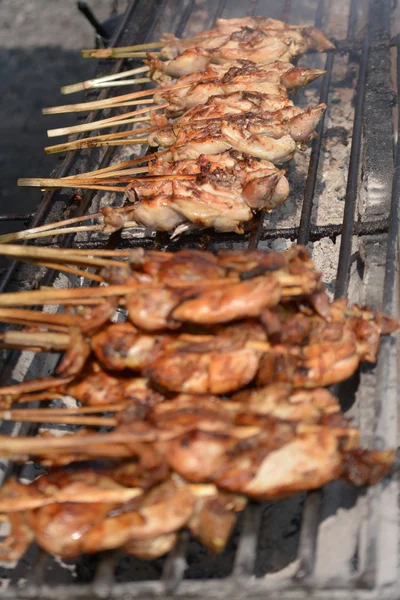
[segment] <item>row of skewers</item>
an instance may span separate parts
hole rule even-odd
[[[44,109],[45,115],[99,109],[122,109],[133,104],[145,107],[87,124],[50,130],[49,136],[65,135],[123,126],[122,131],[79,139],[46,148],[49,153],[81,148],[144,145],[163,148],[155,154],[126,161],[108,168],[60,179],[20,179],[19,185],[36,185],[43,188],[60,187],[85,188],[126,193],[122,207],[108,206],[98,214],[92,215],[92,229],[110,233],[122,228],[142,227],[171,232],[175,237],[188,230],[211,227],[218,231],[241,233],[257,211],[270,212],[289,197],[289,185],[281,165],[290,160],[312,140],[327,107],[323,104],[304,109],[294,105],[288,95],[324,74],[323,70],[294,66],[290,61],[310,50],[326,51],[334,47],[319,30],[311,27],[295,27],[273,19],[248,17],[242,19],[218,20],[216,28],[202,33],[192,40],[178,40],[170,36],[160,42],[161,52],[145,53],[155,45],[83,52],[84,56],[146,57],[144,66],[127,72],[136,75],[148,74],[147,79],[162,86],[100,100]],[[144,79],[121,79],[123,73],[64,87],[64,93],[95,87],[125,85],[144,83]],[[4,242],[23,238],[31,240],[37,231],[0,238]],[[65,222],[56,222],[51,229],[53,235],[62,234]],[[132,122],[135,129],[126,130],[126,126]],[[146,126],[137,128],[142,121]]]
[[[362,362],[376,361],[381,336],[394,332],[400,324],[389,316],[340,301],[330,302],[304,247],[294,246],[285,253],[255,251],[210,253],[197,251],[170,252],[101,250],[89,252],[1,245],[0,253],[91,279],[100,286],[1,294],[0,321],[19,326],[2,333],[2,346],[36,352],[64,352],[53,376],[0,388],[1,419],[82,426],[77,432],[55,436],[48,430],[33,438],[0,436],[0,456],[23,463],[32,459],[49,470],[28,485],[10,477],[0,491],[0,516],[12,529],[0,545],[0,561],[19,560],[34,539],[47,551],[66,558],[117,548],[140,558],[160,557],[175,546],[179,532],[186,527],[207,549],[222,551],[248,498],[271,501],[315,488],[340,477],[356,485],[372,485],[386,474],[394,461],[394,452],[361,449],[359,431],[342,414],[338,400],[325,387],[349,378]],[[120,74],[62,88],[65,93],[91,88],[157,81],[162,87],[98,101],[46,109],[47,114],[142,105],[148,107],[106,118],[98,122],[50,131],[52,137],[147,121],[148,127],[82,139],[46,149],[50,152],[77,148],[148,143],[165,150],[90,173],[56,180],[26,180],[21,183],[45,187],[73,187],[127,192],[123,207],[106,207],[98,217],[102,224],[75,229],[78,218],[46,225],[2,239],[25,239],[94,228],[108,232],[137,225],[178,233],[194,227],[240,232],[256,211],[269,211],[289,197],[289,185],[280,166],[313,138],[326,106],[299,109],[287,95],[322,75],[323,71],[293,66],[290,61],[310,50],[326,51],[334,47],[318,29],[290,26],[272,19],[251,18],[219,20],[216,28],[189,40],[166,39],[157,44],[83,52],[84,56],[146,58],[145,66]],[[54,305],[65,306],[61,313],[41,312],[24,307]],[[41,405],[68,397],[68,407]]]
[[[394,459],[394,452],[360,449],[359,431],[343,416],[337,399],[323,387],[347,379],[362,362],[375,362],[381,336],[399,329],[400,323],[386,315],[340,301],[330,302],[305,248],[295,246],[283,253],[256,251],[226,251],[215,254],[188,249],[174,253],[150,251],[93,251],[93,257],[77,250],[53,250],[4,246],[5,253],[14,252],[31,260],[57,262],[95,270],[105,285],[87,288],[53,289],[0,295],[0,321],[26,326],[23,330],[6,330],[1,341],[7,346],[36,351],[65,351],[54,376],[0,388],[3,419],[83,425],[79,432],[53,436],[48,430],[34,438],[0,436],[0,455],[21,462],[33,459],[50,470],[27,486],[11,477],[0,490],[0,514],[11,526],[11,533],[0,545],[1,560],[18,560],[34,538],[43,549],[68,559],[83,553],[118,548],[141,558],[161,557],[175,545],[179,531],[186,528],[210,550],[222,551],[247,499],[274,500],[318,487],[340,476],[357,485],[373,484],[386,474]],[[76,399],[78,406],[42,408],[40,403],[67,396]],[[49,314],[22,307],[57,303],[64,306],[64,313]],[[116,310],[126,310],[127,321],[115,322]]]

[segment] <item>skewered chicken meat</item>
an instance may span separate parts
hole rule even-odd
[[[170,163],[159,159],[149,166],[149,175],[198,175],[197,179],[177,180],[152,179],[148,181],[144,179],[127,186],[127,197],[134,203],[125,205],[121,210],[108,207],[102,210],[106,232],[114,231],[123,226],[126,221],[135,221],[143,225],[159,230],[168,230],[184,223],[190,222],[198,226],[209,226],[221,231],[242,231],[242,223],[252,219],[252,210],[271,210],[288,198],[289,186],[283,172],[267,161],[259,161],[237,152],[232,151],[219,155],[200,156],[195,160],[187,160]],[[166,219],[166,210],[170,216]]]
[[[189,123],[179,123],[168,126],[164,126],[157,132],[151,132],[148,139],[150,145],[171,146],[175,144],[179,147],[212,135],[216,140],[216,145],[223,143],[225,133],[232,127],[239,128],[247,133],[260,135],[276,140],[286,135],[290,136],[296,142],[308,142],[314,135],[315,129],[327,105],[322,104],[305,110],[294,106],[289,106],[274,112],[241,113],[233,115],[229,114],[221,119],[217,118],[206,119],[205,121],[195,119]],[[275,159],[280,163],[283,159]],[[252,156],[251,151],[246,152]]]
[[[176,120],[176,124],[188,123],[197,120],[213,119],[221,118],[227,115],[234,114],[265,112],[270,112],[274,113],[288,107],[292,107],[293,103],[290,99],[284,96],[278,96],[254,92],[241,91],[228,94],[212,96],[203,104],[190,108]],[[168,124],[167,117],[153,112],[152,117],[154,125],[163,127]],[[168,108],[164,113],[168,116]]]
[[[287,91],[304,86],[324,74],[322,70],[294,67],[289,63],[277,61],[268,67],[251,63],[252,62],[244,61],[237,66],[232,67],[221,76],[208,80],[211,75],[206,72],[203,77],[198,77],[198,81],[192,83],[193,75],[178,79],[179,86],[188,83],[188,87],[183,87],[166,91],[161,90],[154,95],[154,101],[159,104],[167,103],[166,112],[167,116],[176,116],[189,109],[206,103],[211,97],[230,94],[241,91],[259,93],[274,97],[287,97]]]
[[[208,547],[215,551],[223,550],[236,520],[235,513],[243,509],[246,503],[243,497],[218,491],[213,485],[188,485],[175,475],[168,477],[147,491],[143,489],[135,502],[134,488],[124,488],[132,495],[125,494],[126,498],[121,494],[120,500],[108,501],[101,487],[104,481],[101,471],[73,469],[66,486],[62,478],[63,473],[44,475],[27,487],[12,481],[8,482],[4,488],[6,500],[0,499],[3,506],[8,505],[13,512],[10,516],[12,530],[10,536],[0,543],[0,559],[9,560],[21,557],[34,537],[44,550],[66,558],[72,558],[84,552],[98,552],[103,550],[127,546],[128,553],[142,557],[162,555],[171,548],[171,540],[175,541],[174,534],[186,525]],[[79,493],[72,502],[45,503],[33,509],[26,500],[29,496],[22,498],[18,509],[6,497],[21,492],[21,486],[26,493],[35,494],[40,487],[51,487],[55,498],[65,495],[64,488],[68,488],[69,480],[78,480],[78,487],[86,476],[94,487],[97,479],[99,484],[98,494],[93,486],[92,502],[82,502]],[[223,521],[218,522],[218,511]],[[25,509],[21,508],[25,499]]]
[[[330,315],[328,321],[316,315],[308,315],[287,308],[264,312],[261,318],[266,328],[268,339],[275,342],[272,349],[263,356],[258,375],[258,382],[263,385],[273,382],[288,382],[300,387],[326,386],[346,379],[352,375],[362,361],[375,363],[378,353],[380,336],[395,331],[399,325],[393,320],[389,322],[370,312],[364,312],[356,306],[351,310],[347,309],[345,301],[341,300],[330,305]]]
[[[218,19],[214,29],[204,31],[198,34],[198,40],[194,40],[192,45],[190,42],[183,40],[186,48],[196,47],[196,44],[209,49],[215,48],[226,41],[229,36],[244,29],[260,29],[264,34],[284,40],[288,43],[292,42],[300,46],[302,53],[312,50],[324,51],[333,49],[334,45],[326,38],[322,31],[314,27],[296,26],[290,25],[278,20],[262,17],[243,17],[245,18]],[[161,51],[162,55],[166,58],[171,58],[177,55],[182,49],[181,40],[169,34],[165,36],[165,40],[169,42]],[[176,47],[172,44],[176,38]]]
[[[239,30],[244,27],[255,28],[260,28],[267,34],[273,36],[277,35],[277,32],[281,32],[289,39],[294,32],[298,32],[304,37],[309,49],[314,49],[321,52],[327,50],[334,49],[334,45],[327,39],[321,30],[311,26],[299,26],[291,25],[279,20],[263,17],[242,17],[244,18],[218,19],[217,20],[215,29],[204,32],[208,37],[219,35],[218,31],[224,34],[229,34]],[[296,37],[292,38],[295,42]]]
[[[0,558],[5,561],[18,559],[22,556],[34,538],[43,549],[66,558],[72,558],[84,552],[95,552],[120,547],[132,554],[144,558],[154,558],[171,549],[177,531],[186,526],[207,547],[215,551],[223,550],[236,520],[235,514],[244,508],[246,501],[242,495],[220,491],[212,484],[188,484],[173,475],[145,493],[123,504],[95,501],[96,491],[92,503],[85,504],[78,501],[45,505],[39,508],[7,514],[11,527],[10,535],[0,543]],[[243,490],[249,495],[256,498],[276,499],[318,486],[340,476],[358,485],[373,484],[385,475],[393,460],[393,452],[374,452],[356,449],[342,451],[340,437],[326,427],[316,432],[291,434],[288,426],[282,425],[279,433],[270,426],[270,435],[262,441],[258,439],[246,444],[210,434],[197,434],[180,439],[177,446],[167,448],[172,454],[165,454],[171,462],[178,461],[179,469],[193,474],[210,463],[204,457],[211,458],[212,466],[220,468],[213,477],[224,487]],[[192,465],[188,472],[188,460],[191,454]],[[219,458],[215,456],[216,447],[220,449]],[[99,490],[99,499],[103,492]]]
[[[357,307],[350,309],[342,302],[330,303],[306,251],[301,247],[294,247],[282,254],[261,251],[208,253],[188,250],[175,253],[147,252],[138,248],[131,253],[130,264],[113,265],[103,270],[104,280],[114,286],[113,291],[117,296],[119,284],[130,323],[103,324],[97,333],[80,337],[84,349],[82,358],[74,335],[62,337],[67,353],[63,362],[87,365],[80,379],[62,381],[64,393],[74,393],[86,403],[103,404],[106,397],[99,388],[106,384],[110,389],[110,397],[114,402],[129,401],[149,406],[162,400],[156,395],[152,395],[148,382],[127,377],[121,382],[115,375],[115,371],[133,371],[149,378],[150,382],[172,392],[209,393],[227,393],[242,388],[256,377],[259,383],[287,382],[297,387],[316,387],[340,381],[352,374],[361,361],[375,362],[381,335],[396,330],[399,325],[395,320]],[[5,388],[3,395],[5,401],[12,401],[13,395],[35,389],[24,385],[15,389]],[[95,366],[88,357],[91,350],[102,367]],[[53,379],[48,387],[57,386]],[[38,381],[38,390],[45,389]]]
[[[133,222],[156,230],[167,231],[173,230],[189,222],[198,227],[212,227],[219,231],[243,232],[241,224],[252,219],[251,209],[265,209],[270,210],[282,202],[288,196],[288,186],[283,174],[264,162],[258,163],[250,158],[254,156],[270,162],[280,163],[290,159],[295,152],[297,143],[308,141],[314,134],[315,129],[325,109],[325,104],[303,111],[295,107],[288,107],[279,111],[279,121],[275,113],[232,115],[224,121],[213,120],[178,128],[178,134],[173,126],[158,133],[150,134],[149,142],[167,145],[175,142],[168,155],[164,155],[162,163],[157,163],[154,174],[169,173],[200,173],[201,177],[194,179],[170,179],[166,181],[148,181],[136,182],[127,189],[128,198],[134,200],[133,206],[127,205],[118,209],[107,207],[102,209],[107,233],[118,230],[128,222]],[[231,153],[231,159],[239,153],[246,153],[248,157],[242,156],[236,166],[225,159],[229,148],[238,151]],[[224,153],[223,170],[209,156]],[[161,170],[160,165],[171,161],[187,161],[179,165],[167,166]],[[245,166],[245,177],[240,175],[239,169]],[[197,165],[188,161],[198,159]]]
[[[326,107],[322,104],[294,116],[297,110],[290,107],[286,109],[290,117],[285,120],[285,113],[280,111],[281,120],[275,120],[273,113],[249,114],[236,115],[228,117],[224,120],[209,121],[181,128],[175,143],[170,148],[170,154],[164,155],[164,160],[176,160],[196,158],[202,154],[215,154],[223,152],[231,148],[255,157],[270,161],[275,164],[281,164],[289,160],[293,157],[297,147],[297,143],[309,141],[312,137]]]
[[[261,21],[259,25],[238,27],[234,30],[218,36],[212,36],[203,43],[199,42],[182,50],[182,46],[174,47],[171,43],[161,52],[166,59],[163,70],[166,74],[174,78],[196,71],[201,71],[210,63],[222,64],[229,61],[244,59],[258,63],[267,64],[272,63],[277,60],[289,62],[295,57],[303,54],[311,47],[303,34],[295,29],[273,29],[263,26]],[[318,43],[321,49],[331,49],[333,45],[321,33]],[[318,35],[312,35],[313,30],[309,29],[308,40],[316,39]],[[326,42],[323,48],[323,37]]]

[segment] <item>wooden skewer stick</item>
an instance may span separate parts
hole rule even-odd
[[[17,454],[26,453],[31,455],[47,453],[48,450],[73,450],[77,452],[84,450],[88,453],[91,449],[93,454],[102,455],[111,455],[111,449],[120,450],[123,456],[130,456],[132,453],[127,446],[129,442],[144,441],[152,441],[157,437],[153,432],[142,434],[126,432],[113,431],[109,433],[95,433],[92,435],[78,437],[74,435],[68,435],[53,438],[47,437],[43,438],[37,437],[12,437],[5,435],[0,435],[0,456],[7,456]],[[180,434],[173,432],[159,433],[158,438],[169,439],[176,437]]]
[[[144,78],[129,79],[125,80],[121,80],[113,82],[103,82],[95,84],[92,87],[95,89],[103,88],[118,87],[143,84],[144,83],[148,83],[152,81],[149,77],[142,77]]]
[[[136,175],[144,174],[148,173],[149,167],[147,166],[131,169],[125,169],[118,171],[114,171],[110,174],[106,173],[103,173],[96,176],[96,182],[99,182],[100,180],[107,179],[110,177],[114,178],[123,177],[129,175],[129,176]],[[123,178],[118,180],[123,181]]]
[[[111,165],[111,166],[80,174],[75,176],[85,178],[89,175],[96,175],[106,173],[111,173],[114,171],[119,170],[139,164],[148,162],[161,156],[169,151],[167,148],[166,150],[154,152],[154,153],[142,156],[137,158]]]
[[[63,263],[65,262],[83,266],[101,267],[106,266],[121,266],[121,262],[115,260],[99,258],[95,258],[74,254],[73,249],[69,252],[63,254],[61,249],[57,249],[32,246],[8,245],[5,244],[0,246],[0,255],[10,256],[14,258],[26,258],[32,260],[50,260],[57,263]]]
[[[123,170],[113,177],[105,175],[99,179],[67,179],[48,179],[34,178],[22,179],[18,181],[18,185],[46,188],[81,188],[120,191],[125,192],[125,187],[117,187],[109,185],[102,185],[102,178],[106,179],[105,183],[111,184],[115,183],[124,182],[130,183],[148,181],[158,181],[178,179],[196,179],[197,175],[174,174],[143,177],[132,177],[129,173],[125,174]]]
[[[140,145],[148,143],[148,138],[129,138],[129,136],[137,133],[140,134],[142,130],[132,130],[124,131],[113,134],[107,134],[100,136],[91,137],[55,145],[45,147],[45,154],[52,154],[77,149],[89,148],[112,145],[119,145],[119,143],[115,144],[115,140],[119,140],[123,143],[127,142],[132,145]]]
[[[85,278],[100,283],[104,282],[104,279],[100,275],[87,271],[65,265],[61,265],[57,263],[48,262],[40,261],[31,261],[27,259],[22,259],[28,262],[30,262],[37,265],[63,272],[72,274],[76,276]]]
[[[95,181],[85,185],[85,180],[79,180],[75,183],[71,180],[62,179],[32,178],[22,178],[17,181],[17,185],[21,187],[39,187],[43,189],[58,188],[79,188],[92,189],[104,191],[123,192],[125,191],[125,187],[117,186],[96,184]]]
[[[137,287],[137,283],[127,285],[114,285],[90,287],[91,288],[50,289],[29,291],[17,292],[7,292],[0,295],[0,306],[7,307],[52,304],[71,304],[76,300],[79,304],[91,299],[101,299],[114,296],[122,296],[128,293],[132,293]]]
[[[48,137],[56,137],[62,135],[66,135],[99,129],[113,126],[117,126],[132,122],[140,122],[152,118],[149,116],[138,119],[133,119],[133,117],[152,111],[163,109],[169,105],[167,104],[162,104],[153,107],[140,109],[126,113],[120,114],[104,119],[98,120],[93,122],[69,127],[53,129],[47,131]]]
[[[11,322],[25,324],[35,324],[39,326],[56,325],[61,326],[65,329],[69,327],[79,327],[82,322],[82,318],[76,315],[72,315],[65,313],[57,313],[55,314],[27,309],[5,308],[0,308],[0,322]]]
[[[163,40],[136,45],[121,47],[101,49],[86,49],[81,51],[82,58],[117,58],[122,53],[132,53],[143,50],[150,50],[160,48],[171,45],[181,45],[183,46],[202,41],[209,38],[202,36],[196,36],[198,37],[178,39]]]
[[[139,145],[143,145],[148,143],[147,138],[139,139],[131,138],[123,139],[114,139],[96,142],[97,143],[86,143],[85,140],[74,142],[68,143],[64,145],[53,146],[45,148],[45,151],[48,155],[73,149],[80,149],[98,147],[124,146]],[[119,190],[107,190],[110,191],[121,191]]]
[[[59,388],[71,382],[74,378],[73,376],[65,378],[47,377],[30,381],[26,381],[16,384],[0,387],[0,396],[11,396],[46,390],[53,388]]]
[[[53,415],[25,415],[23,410],[15,411],[8,411],[0,411],[0,419],[7,421],[29,422],[67,424],[91,426],[114,426],[118,425],[117,419],[110,417],[81,416],[59,415],[61,416]]]
[[[124,80],[114,81],[106,81],[98,82],[92,81],[92,85],[88,85],[86,89],[95,89],[109,87],[117,87],[127,85],[140,85],[138,84],[148,83],[152,81],[149,77],[143,77],[141,78],[137,78]],[[71,91],[68,86],[61,88],[61,93],[65,95],[71,93],[75,91],[81,91],[75,89]],[[67,89],[70,91],[64,91]]]
[[[34,409],[18,408],[12,411],[16,414],[37,415],[66,415],[89,414],[94,414],[108,412],[119,412],[129,406],[130,402],[124,402],[120,403],[108,404],[92,406],[80,406],[69,408],[60,407],[56,408],[38,408]],[[59,396],[53,396],[54,398]]]
[[[152,105],[156,104],[153,98],[146,98],[142,99],[134,100],[119,102],[110,105],[106,107],[99,107],[108,109],[115,108],[121,108],[127,106]],[[41,114],[57,114],[73,112],[88,112],[93,109],[87,107],[87,103],[82,103],[80,107],[75,109],[58,111],[57,108],[59,107],[52,107],[48,109],[43,109]],[[43,112],[48,110],[54,110],[54,112]],[[153,106],[149,109],[152,110]]]
[[[61,94],[67,94],[85,90],[86,89],[90,89],[94,84],[103,82],[108,81],[113,81],[132,75],[136,75],[142,73],[148,72],[151,68],[147,66],[144,66],[122,72],[93,79],[91,79],[61,87]]]
[[[14,241],[21,240],[25,239],[26,235],[33,234],[53,229],[54,225],[63,226],[72,224],[86,220],[99,218],[101,215],[101,213],[92,213],[94,214],[85,215],[64,220],[55,223],[51,223],[37,227],[23,230],[18,232],[14,232],[10,234],[5,234],[0,237],[0,243],[9,243]]]
[[[29,234],[25,236],[24,240],[30,240],[51,237],[63,234],[76,233],[89,232],[96,231],[100,231],[103,229],[103,225],[94,225],[92,226],[85,226],[66,228],[45,231],[34,234]]]
[[[84,132],[93,131],[97,129],[103,129],[120,126],[133,123],[140,123],[151,120],[151,115],[135,118],[131,118],[120,120],[115,120],[115,122],[106,123],[106,124],[95,127],[93,127],[91,123],[80,125],[64,128],[60,128],[47,131],[48,137],[56,137],[64,135],[69,135],[73,133],[77,133]],[[117,118],[121,118],[119,114]],[[147,112],[150,109],[146,109]]]
[[[153,96],[157,93],[180,89],[189,88],[193,84],[189,84],[177,84],[154,88],[149,90],[143,90],[123,95],[90,102],[51,107],[43,109],[43,114],[57,114],[70,112],[74,112],[82,110],[94,110],[104,108],[108,108],[116,106],[122,106],[122,102],[134,100],[148,96]],[[201,81],[206,81],[212,79],[212,77],[208,76]]]
[[[50,351],[62,351],[68,348],[70,341],[70,335],[66,333],[54,332],[45,332],[37,331],[33,332],[14,330],[9,330],[3,333],[3,340],[6,345],[10,344],[14,347],[19,347],[22,349],[25,347],[34,347]]]

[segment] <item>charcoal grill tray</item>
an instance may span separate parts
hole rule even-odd
[[[300,532],[295,533],[298,551],[284,563],[263,569],[263,561],[269,562],[263,546],[273,521],[288,508],[284,501],[275,504],[271,513],[263,505],[253,504],[246,510],[235,542],[229,550],[233,567],[227,576],[224,569],[215,578],[215,565],[210,561],[199,571],[186,572],[191,546],[186,533],[182,534],[178,546],[164,561],[147,564],[136,561],[129,581],[115,579],[114,568],[120,557],[112,551],[90,559],[92,577],[88,583],[81,562],[77,580],[63,578],[64,570],[43,552],[35,548],[16,568],[13,575],[5,568],[1,577],[12,580],[0,592],[4,598],[119,598],[125,600],[137,598],[286,598],[295,600],[307,597],[332,599],[397,598],[399,547],[397,503],[398,484],[395,473],[371,490],[357,490],[339,481],[309,494],[296,502],[302,515]],[[326,141],[332,128],[326,120],[319,125],[319,135],[312,144],[305,187],[300,183],[293,166],[288,169],[293,194],[303,196],[297,223],[274,223],[258,214],[246,236],[209,233],[186,235],[172,244],[166,235],[143,232],[136,236],[113,236],[105,241],[101,236],[65,237],[59,245],[85,248],[142,246],[161,249],[196,247],[211,249],[249,247],[267,248],[297,240],[315,252],[320,241],[328,241],[339,248],[336,273],[331,282],[331,290],[337,298],[349,296],[352,301],[360,299],[396,315],[397,256],[400,180],[400,129],[395,146],[393,132],[393,106],[398,96],[391,88],[391,52],[399,53],[400,39],[390,39],[390,14],[397,6],[388,0],[343,0],[347,13],[347,37],[336,41],[336,50],[322,55],[327,72],[319,88],[319,100],[327,102],[329,110],[335,87],[335,66],[345,58],[356,78],[350,134],[349,150],[342,222],[318,222],[318,206],[324,193],[321,183],[326,172]],[[264,0],[247,4],[226,0],[215,2],[204,0],[137,0],[130,3],[111,45],[139,43],[154,39],[164,30],[174,30],[177,36],[192,35],[195,21],[203,19],[197,30],[211,26],[217,17],[243,16],[251,6],[255,13],[295,22],[303,19],[325,29],[333,6],[327,0],[284,1],[280,3]],[[374,447],[398,447],[397,417],[396,338],[392,335],[382,342],[377,368],[362,368],[354,379],[336,390],[344,407],[360,426],[364,441]],[[101,195],[89,190],[78,206],[71,192],[46,192],[30,225],[35,226],[63,217],[76,216],[96,207]],[[77,151],[66,154],[56,173],[58,177],[108,165],[115,159],[115,147],[104,151]],[[0,291],[17,288],[29,281],[37,285],[53,285],[57,280],[58,272],[43,269],[39,274],[14,260],[0,282]],[[32,377],[45,374],[55,363],[47,357],[24,358],[12,351],[5,365],[2,380],[20,380],[22,375]],[[100,73],[122,70],[124,61],[111,62],[100,62]],[[36,428],[18,424],[12,430],[14,434],[35,434]],[[8,462],[4,467],[4,475],[17,470]],[[366,15],[365,26],[361,36],[359,22]],[[87,119],[90,123],[99,117],[94,111]],[[397,60],[397,86],[400,80],[400,64]],[[314,64],[320,58],[312,54],[309,59]],[[5,423],[1,432],[12,431]],[[106,97],[109,92],[103,91],[98,97]]]

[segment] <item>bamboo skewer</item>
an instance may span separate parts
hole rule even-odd
[[[135,175],[144,174],[148,173],[148,166],[143,166],[145,167],[141,167],[132,169],[125,169],[117,171],[113,171],[110,173],[100,173],[100,174],[96,176],[96,180],[98,181],[102,179],[106,179],[109,177],[116,177],[128,175]]]
[[[82,103],[79,105],[67,105],[70,107],[74,106],[78,106],[78,108],[72,108],[68,110],[64,110],[58,111],[58,107],[51,107],[42,109],[42,114],[46,115],[49,114],[59,114],[73,112],[88,112],[92,110],[103,108],[105,109],[118,108],[128,106],[136,106],[150,104],[155,104],[154,98],[144,99],[131,100],[125,101],[120,102],[103,107],[95,107],[95,109],[86,106],[89,103]],[[152,110],[153,106],[149,109]]]
[[[20,240],[26,239],[26,235],[38,233],[54,229],[54,225],[68,225],[83,221],[84,220],[95,219],[101,216],[101,213],[92,213],[94,214],[85,215],[64,220],[53,223],[49,223],[38,227],[23,230],[18,232],[14,232],[10,234],[5,234],[0,236],[0,243],[7,243],[15,241]]]
[[[144,145],[148,143],[147,139],[128,139],[115,139],[97,142],[96,144],[85,144],[84,139],[81,144],[71,145],[75,143],[72,142],[69,148],[62,147],[61,145],[57,147],[51,147],[45,148],[46,154],[52,154],[72,149],[81,149],[95,147],[104,147],[123,146],[140,145]],[[107,190],[110,191],[120,191],[118,190]]]
[[[49,259],[54,262],[59,263],[69,262],[81,266],[103,267],[104,266],[121,266],[121,262],[109,259],[95,258],[75,254],[72,248],[70,252],[63,253],[62,249],[42,248],[31,246],[9,245],[5,244],[5,245],[0,246],[0,255],[10,256],[14,258],[26,258],[30,260],[44,260]]]
[[[181,45],[183,46],[202,41],[209,38],[202,36],[197,36],[199,37],[166,40],[162,40],[136,45],[113,48],[99,49],[86,49],[81,51],[82,58],[116,58],[123,57],[119,55],[126,53],[131,54],[143,50],[150,50],[164,47],[170,45]],[[151,53],[155,55],[160,53]]]
[[[147,108],[147,107],[126,113],[124,113],[107,118],[98,120],[93,122],[70,127],[48,130],[47,133],[48,137],[54,137],[60,135],[64,135],[72,133],[77,133],[87,131],[91,131],[96,129],[100,129],[103,125],[107,125],[111,123],[114,125],[127,122],[129,118],[138,116],[144,113],[165,108],[168,104],[163,104],[156,107]]]
[[[115,97],[90,102],[50,107],[46,108],[42,111],[44,115],[51,114],[56,114],[79,111],[82,110],[94,110],[104,108],[110,108],[116,106],[122,106],[124,101],[130,101],[149,96],[153,96],[157,93],[180,89],[189,88],[193,84],[189,84],[177,84],[154,88],[149,90],[143,90]],[[202,81],[206,81],[213,78],[209,76],[204,78]]]
[[[20,394],[21,392],[26,393],[34,392],[39,391],[46,390],[50,388],[59,387],[67,384],[71,382],[75,377],[71,376],[66,378],[47,377],[40,380],[25,381],[21,383],[0,387],[0,396],[11,396]]]
[[[99,231],[103,229],[103,225],[95,225],[91,226],[87,226],[73,227],[69,228],[67,227],[59,229],[54,230],[50,230],[33,234],[27,234],[24,238],[24,240],[30,240],[43,238],[48,237],[56,236],[62,234],[79,233],[93,231]],[[93,187],[92,189],[98,189],[97,187]],[[88,185],[86,189],[90,189]]]
[[[49,326],[50,325],[62,327],[64,329],[68,329],[68,327],[79,327],[82,323],[82,318],[76,315],[72,315],[64,313],[62,314],[58,313],[54,314],[27,309],[4,308],[0,308],[0,321],[2,322],[26,324],[42,326]]]
[[[65,152],[70,150],[108,146],[121,145],[142,145],[148,143],[148,138],[129,138],[128,136],[137,132],[134,130],[130,130],[102,136],[91,137],[55,145],[45,147],[45,153],[49,155],[61,152]]]
[[[130,75],[136,75],[142,73],[148,72],[151,68],[147,66],[143,66],[137,68],[122,72],[93,79],[86,80],[81,82],[64,86],[61,89],[61,93],[65,95],[66,94],[77,92],[92,88],[96,84],[104,82],[109,82],[117,80]]]
[[[117,115],[89,123],[68,127],[48,130],[47,133],[48,137],[55,137],[63,135],[68,135],[73,133],[77,133],[110,127],[123,125],[129,123],[140,122],[151,119],[150,115],[146,117],[137,118],[132,118],[145,113],[165,108],[168,104],[162,104],[155,107],[141,109]]]
[[[114,82],[103,82],[92,85],[92,88],[95,89],[115,87],[120,87],[132,85],[137,85],[145,83],[149,83],[153,81],[147,77],[132,79],[125,80],[121,80]]]
[[[0,306],[6,307],[53,304],[72,304],[75,300],[79,303],[83,303],[90,299],[98,299],[102,301],[107,297],[118,296],[133,292],[137,287],[136,283],[127,285],[117,285],[99,286],[87,288],[53,289],[55,288],[40,290],[17,292],[7,292],[0,295]]]
[[[165,150],[156,152],[133,159],[126,161],[121,162],[104,168],[91,171],[76,175],[76,177],[80,177],[85,178],[89,175],[94,175],[106,173],[111,173],[116,170],[120,170],[129,167],[133,166],[137,164],[148,162],[161,156],[170,151],[167,149]]]
[[[100,283],[104,282],[104,278],[99,275],[88,271],[86,271],[69,266],[65,265],[61,265],[57,263],[40,261],[31,261],[27,259],[23,259],[26,261],[40,266],[59,271],[72,274],[76,276],[88,279]]]
[[[93,414],[109,412],[119,412],[129,406],[129,402],[118,403],[92,406],[80,406],[68,408],[63,407],[41,408],[28,409],[24,408],[18,408],[12,411],[15,413],[31,415],[64,415]]]
[[[96,184],[96,182],[91,180],[89,184],[84,180],[75,180],[38,178],[22,178],[17,181],[17,185],[20,187],[39,187],[43,189],[60,188],[79,188],[92,189],[104,191],[123,192],[125,191],[125,187],[109,185]]]
[[[116,115],[115,116],[99,120],[89,123],[63,128],[48,130],[47,133],[48,137],[55,137],[61,135],[66,135],[99,129],[104,127],[122,125],[131,122],[139,122],[150,119],[150,117],[143,117],[139,120],[135,121],[129,119],[145,113],[166,108],[169,104],[162,104],[154,107],[147,108],[147,107],[133,111]]]
[[[45,423],[81,425],[92,426],[115,426],[119,423],[115,418],[107,417],[63,415],[58,416],[56,415],[50,415],[47,419],[45,415],[29,415],[21,414],[25,411],[20,410],[18,411],[0,411],[0,419],[7,421],[30,422]],[[22,413],[19,415],[15,413]]]
[[[196,179],[197,175],[176,174],[142,177],[132,177],[129,172],[120,171],[115,177],[105,174],[99,179],[86,179],[81,178],[73,179],[52,179],[30,178],[17,180],[19,186],[25,186],[47,188],[80,188],[119,191],[124,192],[127,187],[117,187],[113,185],[103,185],[103,179],[106,179],[105,184],[111,184],[123,182],[129,183],[149,181],[185,180]]]
[[[48,332],[37,331],[33,332],[16,330],[9,330],[2,334],[2,338],[5,345],[9,344],[14,347],[19,347],[22,349],[27,347],[32,348],[34,347],[39,349],[51,351],[63,351],[68,348],[70,341],[70,336],[68,333],[54,332]]]
[[[97,129],[102,129],[120,126],[133,123],[140,123],[151,120],[151,115],[135,118],[129,118],[121,120],[115,120],[115,122],[109,122],[99,126],[93,127],[91,123],[69,127],[49,130],[47,132],[48,137],[56,137],[64,135],[69,135],[75,133],[79,133],[84,132],[93,131]],[[119,114],[117,118],[121,118]],[[104,121],[108,121],[106,118]]]
[[[6,410],[8,411],[0,411],[0,419],[7,421],[46,423],[80,425],[101,427],[102,426],[114,426],[118,425],[117,419],[110,417],[83,416],[65,415],[51,415],[47,417],[44,415],[25,415],[23,410],[15,411]]]

